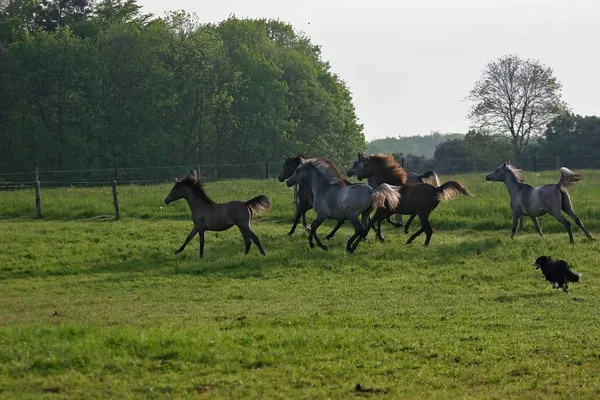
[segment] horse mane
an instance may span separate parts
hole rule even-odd
[[[380,153],[378,154],[370,155],[369,159],[376,163],[380,168],[384,168],[388,170],[392,175],[400,180],[400,182],[405,183],[407,178],[406,172],[391,154],[386,154]]]
[[[522,170],[516,168],[510,164],[506,164],[506,170],[510,172],[516,180],[517,182],[524,183],[525,181],[522,176]]]
[[[213,200],[209,198],[204,189],[204,183],[200,181],[194,184],[193,183],[186,180],[186,184],[191,188],[195,195],[205,202],[212,205],[212,204],[216,204]]]
[[[316,169],[319,174],[328,180],[329,184],[335,184],[339,185],[343,187],[347,186],[351,183],[343,178],[339,170],[335,164],[331,161],[324,158],[312,158],[308,159],[305,159],[304,163],[309,165]]]

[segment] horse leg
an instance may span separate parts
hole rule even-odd
[[[574,243],[571,226],[570,222],[563,216],[560,209],[554,209],[550,211],[550,213],[553,217],[563,224],[568,233],[570,241],[571,244],[575,244]]]
[[[513,222],[512,226],[511,239],[515,236],[518,230],[518,223],[521,216],[520,211],[513,211]]]
[[[324,250],[328,250],[327,246],[322,244],[322,243],[316,234],[316,231],[318,227],[322,224],[325,219],[325,218],[318,215],[317,214],[317,218],[312,222],[311,226],[311,230],[309,236],[309,244],[311,248],[314,248],[313,237],[316,242],[318,246],[322,248]]]
[[[330,240],[345,222],[345,219],[338,221],[336,226],[334,228],[325,238],[325,239]]]
[[[361,222],[364,227],[368,227],[370,222],[370,214],[372,211],[372,207],[370,207],[362,213],[361,218]],[[360,240],[365,240],[365,236],[364,238],[361,234]]]
[[[543,237],[543,233],[542,232],[541,227],[537,218],[538,217],[530,217],[535,227],[535,228],[539,234],[539,235]]]
[[[200,231],[199,232],[199,243],[200,245],[199,254],[201,258],[203,257],[205,240],[204,241],[205,235],[204,237],[205,232],[206,231],[202,230]]]
[[[288,235],[292,235],[295,231],[298,223],[301,217],[302,217],[305,229],[306,229],[306,220],[305,215],[304,215],[307,210],[306,205],[307,202],[304,200],[299,202],[296,206],[294,221],[291,229],[288,233]]]
[[[405,225],[404,226],[404,233],[407,234],[408,234],[410,225],[417,215],[415,212],[414,214],[410,215],[409,219]]]
[[[179,249],[174,252],[174,254],[178,254],[178,253],[182,252],[187,245],[193,238],[198,232],[198,230],[195,225],[185,240],[183,244]]]
[[[385,217],[385,210],[380,208],[376,210],[374,216],[370,219],[369,223],[356,238],[351,248],[352,252],[356,249],[360,241],[364,240],[368,233],[370,229],[377,229],[374,227],[377,222],[381,222]]]
[[[259,239],[255,233],[248,227],[248,234],[253,243],[257,246],[262,256],[264,256],[266,255],[262,246]]]
[[[244,254],[248,254],[252,242],[251,241],[249,231],[250,233],[249,225],[243,227],[243,226],[238,225],[241,234],[245,244],[245,249]]]
[[[428,246],[432,236],[433,231],[431,226],[428,220],[429,214],[429,213],[423,215],[419,215],[419,217],[422,222],[423,228],[424,226],[424,231],[426,235],[426,239],[424,245],[424,246]]]
[[[396,221],[396,225],[393,226],[398,227],[404,226],[403,218],[402,214],[397,213],[396,215],[395,213]]]
[[[352,247],[353,242],[361,235],[365,228],[365,227],[358,218],[358,216],[354,216],[354,217],[349,218],[349,220],[353,225],[355,229],[355,233],[350,237],[347,243],[346,249],[349,253],[353,253],[355,251]],[[358,239],[357,242],[359,241]]]
[[[593,236],[590,234],[584,226],[582,222],[579,218],[574,212],[570,204],[565,205],[563,201],[563,206],[562,208],[574,221],[577,225],[584,233],[588,239],[593,240],[594,240]]]

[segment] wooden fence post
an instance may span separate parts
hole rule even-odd
[[[269,162],[267,162],[269,161],[265,162],[265,179],[268,179],[269,177]]]
[[[298,184],[294,185],[294,200],[293,198],[294,206],[294,213],[297,209],[298,201]]]
[[[41,218],[42,216],[41,204],[40,187],[39,174],[39,170],[38,166],[36,166],[35,175],[35,189],[36,195],[35,193],[36,209],[36,218]]]
[[[112,180],[112,187],[113,203],[115,210],[115,219],[118,220],[120,219],[120,213],[118,201],[117,182],[116,180]]]

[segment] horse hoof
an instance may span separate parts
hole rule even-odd
[[[175,255],[180,253],[181,251],[180,250],[176,250],[174,253]]]
[[[324,251],[328,251],[328,246],[324,245],[320,246]]]
[[[309,243],[309,245],[311,249],[315,247],[315,244],[313,243]]]
[[[328,235],[328,236],[325,237],[326,240],[330,240],[332,237]]]
[[[378,239],[380,243],[384,243],[385,241],[383,237],[382,237],[378,238]]]
[[[289,236],[293,235],[293,233],[295,232],[291,231],[286,234]]]

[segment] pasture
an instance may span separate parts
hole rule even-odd
[[[591,242],[574,226],[575,245],[570,245],[564,228],[549,215],[539,218],[545,237],[539,237],[529,219],[513,241],[510,237],[511,217],[508,192],[502,183],[486,183],[483,173],[440,177],[440,181],[459,179],[475,196],[441,203],[429,218],[435,233],[428,249],[422,236],[409,246],[402,231],[383,223],[384,245],[376,241],[372,232],[354,255],[345,253],[345,242],[354,230],[347,223],[328,244],[331,250],[308,249],[307,234],[299,228],[294,236],[286,236],[293,217],[292,190],[276,180],[211,182],[205,188],[214,201],[247,200],[261,193],[271,197],[274,209],[251,224],[268,254],[262,258],[254,245],[246,257],[239,231],[207,232],[204,259],[199,259],[197,238],[180,255],[173,255],[192,227],[184,200],[167,206],[162,202],[172,185],[119,187],[122,220],[113,222],[110,188],[42,189],[44,219],[34,220],[33,190],[0,192],[0,398],[357,398],[598,398],[600,394],[600,294],[599,241]],[[585,179],[570,188],[574,208],[592,235],[600,236],[600,171],[580,171]],[[543,253],[569,261],[575,271],[583,273],[582,283],[572,285],[568,294],[553,289],[530,264]],[[524,174],[533,186],[558,181],[558,171]],[[318,230],[322,239],[334,223],[329,221]]]

